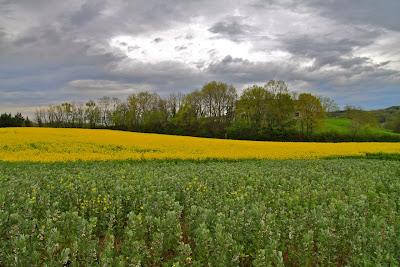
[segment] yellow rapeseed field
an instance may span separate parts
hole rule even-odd
[[[306,159],[333,156],[361,155],[367,153],[385,152],[390,153],[400,153],[400,143],[311,143],[250,141],[226,140],[177,136],[128,132],[108,130],[37,128],[2,128],[0,132],[0,160],[7,161],[33,161],[44,162],[90,160],[154,159],[205,159],[209,158],[228,159],[246,159],[250,158],[265,159]]]

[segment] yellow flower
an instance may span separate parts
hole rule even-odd
[[[336,156],[362,155],[366,153],[400,153],[400,143],[318,143],[284,142],[250,141],[205,138],[139,133],[109,130],[72,129],[50,128],[2,128],[0,132],[0,160],[9,161],[24,161],[47,162],[89,160],[160,159],[292,159],[307,159]],[[5,147],[11,147],[14,149],[1,149]],[[93,193],[97,190],[92,188]]]

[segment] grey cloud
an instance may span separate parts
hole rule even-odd
[[[22,1],[0,1],[0,106],[39,105],[60,101],[86,99],[97,94],[113,94],[124,96],[133,90],[146,89],[165,94],[175,90],[185,92],[199,87],[209,80],[216,79],[232,83],[240,87],[253,82],[261,83],[271,79],[284,79],[293,84],[306,84],[303,89],[333,96],[343,104],[351,103],[369,106],[380,105],[367,97],[361,99],[361,95],[379,94],[381,106],[392,104],[400,99],[399,90],[400,84],[399,69],[393,68],[391,63],[400,61],[396,57],[375,62],[373,56],[355,54],[357,49],[377,44],[383,34],[391,36],[392,31],[400,31],[400,21],[397,14],[400,9],[398,0],[367,1],[323,1],[307,0],[301,1],[255,0],[251,1],[239,0],[201,0],[197,1],[177,0],[168,1],[84,0],[54,1],[50,0]],[[267,52],[278,50],[290,53],[290,60],[260,62],[229,56],[232,51],[226,51],[226,57],[205,67],[204,62],[199,62],[200,71],[176,62],[165,62],[154,64],[133,61],[120,52],[110,48],[107,42],[116,35],[154,34],[177,25],[195,23],[200,16],[208,24],[206,28],[220,38],[252,43],[255,50]],[[292,24],[290,19],[292,13],[315,18],[326,18],[328,22],[323,35],[312,30],[319,25],[307,25],[304,30],[285,32],[278,27]],[[264,9],[272,14],[276,11],[291,13],[283,18],[264,15]],[[302,67],[301,62],[314,59],[314,66]],[[124,44],[130,52],[141,47],[130,44]],[[283,34],[264,33],[265,28]],[[185,50],[184,46],[176,45],[175,50]],[[213,54],[213,47],[208,53]]]
[[[257,9],[267,9],[278,6],[282,6],[290,10],[299,11],[312,9],[313,12],[334,20],[339,20],[347,24],[370,25],[398,31],[400,30],[400,22],[398,18],[398,10],[400,10],[400,1],[396,0],[381,0],[377,1],[373,0],[336,0],[332,1],[326,0],[284,0],[263,0],[259,1],[253,1],[250,5]]]
[[[73,80],[68,83],[67,86],[62,89],[63,92],[70,95],[87,98],[99,98],[99,96],[125,97],[130,94],[146,90],[147,91],[153,90],[152,86],[148,84],[144,83],[125,83],[117,81],[109,80]]]
[[[373,33],[369,32],[354,40],[352,36],[346,39],[334,39],[327,36],[300,36],[285,38],[283,38],[283,45],[292,55],[313,59],[315,60],[313,67],[313,70],[321,68],[328,65],[333,66],[337,66],[344,69],[358,68],[364,66],[372,66],[376,68],[384,66],[386,64],[379,64],[373,65],[368,57],[353,56],[353,52],[355,48],[370,45],[380,34],[376,32]]]
[[[174,62],[165,62],[156,64],[142,63],[133,63],[128,60],[124,60],[116,63],[110,66],[110,71],[115,79],[129,83],[146,84],[152,85],[154,88],[158,89],[158,92],[163,95],[173,92],[175,90],[182,92],[187,92],[202,85],[210,79],[208,74],[191,68],[183,64]]]
[[[101,0],[88,0],[83,3],[78,11],[72,14],[69,18],[71,24],[75,24],[76,25],[81,26],[91,21],[95,18],[100,15],[105,6],[105,2]]]
[[[224,18],[224,20],[216,23],[211,27],[210,26],[209,31],[215,33],[232,37],[243,35],[249,32],[255,28],[245,23],[245,18],[244,18],[240,16],[232,16],[230,17]]]
[[[243,85],[254,82],[259,83],[263,83],[271,79],[282,79],[295,84],[299,81],[305,82],[310,87],[306,88],[291,88],[295,90],[310,90],[315,93],[335,96],[335,92],[342,96],[349,95],[347,102],[342,97],[340,104],[348,104],[352,101],[357,102],[361,100],[364,94],[374,94],[377,88],[385,88],[387,94],[400,96],[400,91],[395,89],[398,85],[400,81],[400,76],[398,71],[382,69],[371,66],[361,66],[361,70],[356,68],[351,76],[347,70],[326,71],[322,69],[320,70],[315,70],[311,72],[306,69],[299,69],[294,62],[287,62],[283,64],[281,62],[271,63],[254,63],[238,58],[226,57],[225,59],[210,66],[208,70],[215,78],[233,82],[238,85]],[[396,101],[394,99],[388,100],[384,102]]]
[[[355,23],[365,25],[373,25],[393,30],[400,31],[400,26],[399,14],[400,6],[400,1],[396,0],[382,0],[378,1],[372,0],[351,1],[345,0],[328,1],[314,0],[309,0],[304,2],[313,7],[314,7],[323,15],[330,18],[343,20],[348,23]]]

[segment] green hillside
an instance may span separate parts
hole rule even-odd
[[[317,133],[332,133],[345,134],[349,134],[351,133],[350,128],[351,124],[351,120],[346,118],[326,118],[323,122],[319,127],[317,131]],[[373,127],[375,128],[370,128],[366,129],[363,133],[367,134],[380,135],[396,135],[400,136],[400,134],[395,133],[387,129],[378,127]]]

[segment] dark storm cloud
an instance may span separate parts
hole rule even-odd
[[[22,1],[0,0],[0,112],[9,108],[14,111],[21,107],[40,105],[68,100],[86,100],[104,94],[122,97],[138,90],[154,90],[162,94],[174,91],[186,92],[200,87],[209,80],[216,79],[232,83],[240,88],[252,82],[262,83],[270,79],[285,79],[297,90],[308,90],[334,97],[341,104],[353,104],[374,107],[398,103],[400,98],[400,48],[400,21],[397,14],[400,9],[400,0],[326,1],[228,0],[203,0],[195,1],[179,0],[165,1],[157,0],[139,1],[117,0],[81,0],[59,1],[46,0]],[[279,56],[268,61],[235,56],[233,51],[226,50],[223,57],[207,62],[196,62],[196,69],[182,62],[140,62],[108,44],[112,38],[120,35],[137,36],[151,36],[158,47],[162,47],[169,42],[168,37],[195,41],[199,33],[195,32],[159,37],[158,33],[182,25],[199,25],[203,25],[215,38],[253,45],[253,51]],[[140,44],[121,42],[129,54],[144,48]],[[188,45],[178,43],[172,47],[175,54],[190,51]],[[205,48],[211,58],[216,57],[222,48],[210,46]],[[379,98],[368,97],[378,94]],[[279,58],[280,51],[285,55]]]

